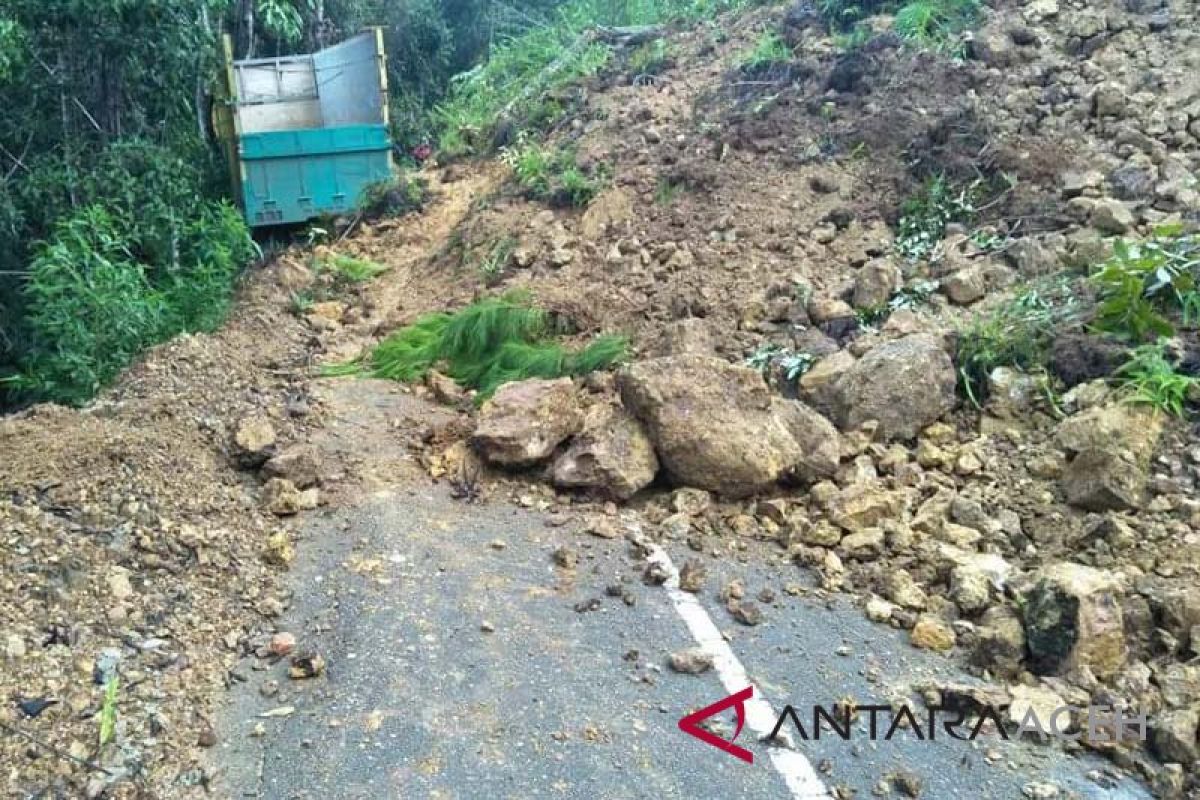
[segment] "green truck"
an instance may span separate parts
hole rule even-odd
[[[299,223],[319,216],[354,211],[366,186],[390,179],[392,172],[391,143],[388,127],[387,79],[382,29],[370,29],[341,43],[314,53],[234,61],[230,38],[224,39],[224,95],[216,110],[216,126],[227,152],[235,195],[251,227]]]

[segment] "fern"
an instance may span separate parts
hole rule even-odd
[[[430,314],[385,339],[364,360],[325,368],[325,376],[341,376],[366,373],[376,377],[404,382],[420,381],[434,366],[443,365],[447,374],[463,385],[478,390],[480,401],[489,397],[504,383],[532,378],[551,378],[582,375],[612,366],[627,357],[628,343],[622,336],[603,336],[576,353],[550,339],[552,328],[548,315],[534,306],[526,293],[511,292],[504,295],[478,301],[454,314]]]

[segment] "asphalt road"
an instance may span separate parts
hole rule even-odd
[[[439,488],[380,494],[358,509],[315,517],[309,522],[293,576],[297,595],[283,626],[322,654],[329,665],[322,678],[290,682],[285,664],[249,659],[221,721],[222,745],[215,753],[220,796],[279,799],[442,798],[493,800],[504,798],[795,798],[774,766],[766,745],[746,731],[736,741],[757,755],[750,765],[679,731],[678,719],[729,694],[716,672],[683,676],[665,666],[670,653],[696,644],[663,587],[643,584],[644,563],[627,541],[587,537],[568,526],[552,527],[536,512],[450,500]],[[760,693],[777,711],[787,704],[804,709],[852,697],[858,704],[884,703],[926,679],[965,680],[945,658],[910,648],[898,632],[871,623],[843,600],[823,601],[784,592],[785,583],[803,583],[803,574],[714,561],[701,601]],[[1150,797],[1136,783],[1097,781],[1111,767],[1099,759],[1073,757],[1056,746],[987,738],[971,744],[944,738],[932,742],[901,733],[889,741],[869,741],[863,716],[849,742],[829,737],[796,743],[830,790],[855,790],[844,797],[903,796],[898,782],[885,794],[879,781],[902,771],[917,776],[924,800],[1019,798],[1030,783],[1053,784],[1064,797],[1127,799]],[[718,589],[733,577],[742,578],[751,597],[768,588],[775,596],[757,627],[738,625],[717,600]],[[576,569],[558,567],[551,554],[565,544],[579,554]],[[681,544],[666,549],[677,564],[692,554]],[[720,736],[732,736],[733,715],[718,722]],[[260,689],[273,679],[281,688],[269,698]],[[259,716],[289,706],[286,716]]]

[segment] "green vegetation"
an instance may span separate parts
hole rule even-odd
[[[514,147],[505,149],[502,154],[502,160],[512,169],[518,184],[528,198],[544,201],[555,207],[585,207],[603,187],[603,176],[598,169],[592,174],[587,173],[577,164],[574,152],[568,148],[553,149],[529,142],[523,138]]]
[[[939,286],[938,282],[929,280],[917,280],[901,288],[887,301],[876,306],[859,309],[857,315],[859,324],[864,327],[874,327],[885,321],[894,312],[903,309],[912,309],[928,303],[930,297],[935,293]]]
[[[376,377],[405,382],[420,380],[433,368],[440,368],[462,385],[478,390],[480,402],[489,397],[504,383],[532,378],[552,378],[583,375],[613,366],[627,356],[628,346],[624,337],[603,335],[581,350],[570,351],[554,339],[555,331],[550,315],[532,304],[528,296],[520,293],[509,293],[502,296],[481,300],[453,314],[430,314],[389,336],[361,361],[328,370],[328,374],[369,374]]]
[[[911,262],[915,262],[930,258],[943,238],[946,225],[953,222],[968,224],[976,218],[976,207],[981,191],[981,182],[976,181],[967,186],[953,187],[944,176],[935,176],[928,179],[916,194],[903,204],[895,241],[896,252]]]
[[[1184,416],[1186,403],[1200,384],[1200,378],[1179,373],[1176,365],[1165,356],[1165,347],[1160,343],[1138,347],[1134,350],[1128,362],[1113,374],[1118,386],[1127,391],[1129,402],[1148,405],[1179,417]]]
[[[958,366],[960,391],[978,408],[986,397],[989,373],[999,366],[1015,367],[1030,372],[1041,372],[1047,363],[1051,344],[1059,330],[1078,319],[1079,311],[1074,291],[1068,283],[1032,285],[986,315],[975,318],[959,335],[956,360]]]
[[[818,0],[818,7],[832,33],[840,34],[842,46],[852,48],[860,45],[870,38],[870,29],[867,18],[875,14],[890,13],[894,15],[894,29],[901,38],[920,47],[939,50],[952,47],[961,33],[975,23],[980,13],[980,0],[866,0]]]
[[[746,74],[755,75],[763,73],[781,65],[785,65],[793,59],[793,53],[791,48],[776,32],[768,31],[760,36],[752,49],[744,53],[738,58],[737,65]]]
[[[554,97],[563,87],[595,73],[607,64],[612,52],[609,45],[589,35],[595,26],[635,26],[713,18],[719,13],[752,4],[746,0],[567,0],[517,34],[497,38],[485,63],[453,79],[445,100],[435,106],[434,121],[440,131],[439,148],[445,156],[456,157],[490,151],[500,128],[509,126],[519,132],[544,128],[556,121],[564,110]]]
[[[98,745],[103,747],[113,741],[116,733],[117,715],[117,704],[119,688],[119,678],[114,674],[105,682],[104,696],[99,715]]]
[[[644,43],[633,50],[628,59],[628,67],[636,80],[643,79],[657,75],[664,71],[670,65],[672,58],[671,49],[665,39],[660,38]]]
[[[387,216],[396,216],[423,209],[427,199],[428,189],[423,178],[402,175],[389,180],[375,183],[365,188],[359,202],[359,211],[365,219],[375,219]]]
[[[490,286],[496,285],[503,278],[505,269],[518,243],[516,237],[506,236],[493,244],[485,258],[479,264],[479,272],[484,281],[485,285]]]
[[[657,182],[654,195],[654,202],[659,205],[664,206],[672,205],[678,197],[681,192],[686,188],[684,183],[667,177],[663,177]]]
[[[1092,324],[1098,330],[1120,336],[1136,343],[1174,334],[1176,326],[1166,317],[1169,311],[1179,311],[1185,325],[1189,326],[1195,323],[1200,305],[1197,298],[1197,278],[1200,273],[1200,237],[1183,235],[1179,227],[1162,227],[1150,239],[1139,242],[1115,240],[1113,254],[1090,277],[1099,295],[1099,304]]]
[[[812,353],[791,350],[772,343],[759,348],[746,359],[746,365],[759,371],[764,377],[769,379],[773,373],[779,375],[789,384],[794,384],[815,365],[817,359]]]
[[[316,260],[317,272],[331,272],[337,279],[351,283],[362,283],[370,280],[387,271],[389,267],[377,263],[339,254],[330,254]]]

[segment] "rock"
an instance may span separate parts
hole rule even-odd
[[[805,457],[782,415],[780,401],[775,399],[758,372],[710,356],[686,355],[644,361],[625,368],[617,380],[626,407],[645,424],[661,463],[674,483],[710,490],[729,497],[741,497],[765,489],[798,466]]]
[[[574,569],[578,563],[578,554],[571,548],[564,546],[560,546],[553,551],[552,558],[556,566],[565,569]]]
[[[568,377],[554,380],[534,379],[504,384],[483,407],[472,440],[486,460],[494,464],[517,467],[532,465],[549,457],[558,445],[581,429],[583,422],[574,385]]]
[[[917,611],[924,610],[928,605],[928,597],[924,590],[915,582],[910,573],[902,569],[896,569],[887,576],[885,589],[887,597],[892,601],[904,608]]]
[[[315,651],[302,651],[292,656],[289,672],[289,677],[294,680],[302,680],[318,677],[325,672],[326,664],[324,657]]]
[[[937,618],[929,616],[922,616],[915,624],[910,635],[910,641],[915,647],[932,650],[939,652],[946,652],[952,649],[956,642],[956,635],[949,625]]]
[[[1129,346],[1109,338],[1091,335],[1084,332],[1062,334],[1056,337],[1051,347],[1050,370],[1066,385],[1072,387],[1108,376],[1128,359]]]
[[[890,341],[874,348],[845,372],[836,384],[833,406],[835,419],[843,430],[855,429],[871,419],[878,422],[877,435],[883,439],[911,439],[922,429],[937,420],[954,407],[957,379],[953,364],[937,339],[922,333]]]
[[[1142,497],[1147,478],[1146,472],[1127,451],[1116,452],[1106,449],[1090,449],[1082,452],[1068,464],[1061,480],[1061,484],[1068,504],[1090,511],[1115,511],[1136,508],[1142,504]]]
[[[988,574],[981,570],[969,565],[961,565],[955,567],[951,572],[950,589],[950,597],[961,610],[969,614],[974,614],[987,608],[991,601],[992,583]]]
[[[877,308],[887,303],[900,286],[902,278],[900,270],[889,257],[872,259],[861,267],[857,272],[853,297],[853,307],[860,309]]]
[[[1200,700],[1200,665],[1171,664],[1155,675],[1155,682],[1161,690],[1163,701],[1169,708],[1186,708]]]
[[[1059,562],[1043,568],[1035,576],[1034,585],[1024,594],[1023,615],[1031,670],[1040,675],[1060,674],[1085,666],[1102,679],[1115,674],[1124,664],[1127,652],[1120,601],[1121,589],[1114,576],[1106,572],[1070,562]]]
[[[1089,225],[1104,233],[1118,235],[1128,232],[1135,225],[1135,219],[1132,213],[1123,202],[1115,199],[1104,198],[1096,201],[1089,215]]]
[[[441,403],[448,405],[456,406],[465,402],[467,398],[467,393],[455,380],[436,370],[430,370],[426,375],[425,382],[436,400]]]
[[[1185,710],[1174,710],[1161,713],[1153,720],[1150,739],[1154,750],[1164,762],[1173,762],[1188,767],[1200,758],[1197,740],[1200,723],[1200,710],[1193,708]]]
[[[835,389],[837,382],[856,362],[855,356],[847,350],[838,350],[820,360],[800,378],[797,387],[799,398],[822,413],[831,414],[836,398]]]
[[[674,652],[670,655],[669,664],[672,670],[684,674],[696,675],[706,672],[712,668],[714,664],[713,656],[700,647],[694,647]]]
[[[1011,702],[1007,714],[1009,722],[1020,726],[1032,712],[1033,717],[1028,720],[1029,725],[1034,725],[1034,717],[1039,727],[1048,731],[1056,712],[1067,705],[1062,696],[1052,690],[1038,686],[1018,685],[1010,687]]]
[[[819,413],[801,402],[776,399],[772,406],[801,450],[800,457],[790,472],[792,476],[806,483],[811,483],[836,475],[839,466],[842,447],[841,436],[834,425]]]
[[[1094,407],[1070,417],[1060,423],[1055,432],[1055,443],[1070,454],[1078,454],[1086,450],[1101,449],[1127,450],[1141,463],[1148,463],[1161,435],[1163,424],[1162,415],[1145,407],[1124,403],[1115,403]]]
[[[677,489],[671,496],[671,509],[677,513],[683,514],[694,517],[706,513],[712,505],[712,497],[709,492],[699,489],[688,487]]]
[[[1092,96],[1093,112],[1096,116],[1109,117],[1122,116],[1125,109],[1127,100],[1122,87],[1114,82],[1106,82],[1097,87]]]
[[[987,609],[983,614],[976,629],[976,642],[972,660],[978,665],[1001,677],[1011,677],[1020,672],[1026,649],[1024,626],[1017,613],[1007,606],[998,605]]]
[[[987,272],[983,265],[975,264],[959,270],[941,280],[941,288],[944,294],[956,305],[969,305],[981,299],[986,295],[988,287]]]
[[[316,508],[319,502],[319,495],[317,489],[310,489],[302,491],[290,481],[282,478],[273,478],[264,485],[262,493],[262,501],[264,506],[269,512],[278,516],[291,516],[300,512]]]
[[[554,483],[561,487],[594,489],[620,500],[627,499],[652,482],[658,471],[659,465],[653,446],[641,423],[619,406],[600,403],[588,410],[581,432],[574,437],[567,450],[556,459],[552,473]]]
[[[679,587],[682,591],[697,593],[702,590],[708,575],[707,569],[700,560],[694,558],[686,560],[680,570]]]
[[[896,605],[882,598],[875,596],[871,596],[866,602],[864,609],[866,615],[871,621],[879,623],[887,622],[891,620],[892,616],[898,609]]]
[[[831,499],[827,512],[830,521],[847,531],[852,532],[865,528],[878,526],[886,520],[897,519],[902,516],[907,504],[906,495],[899,491],[885,490],[880,483],[855,483],[840,491]]]
[[[876,559],[884,552],[885,536],[884,531],[880,528],[866,528],[847,535],[840,540],[839,548],[841,556],[862,561]]]
[[[715,351],[714,339],[708,322],[698,318],[689,318],[674,321],[665,328],[656,344],[654,351],[656,356],[663,357],[691,354],[712,355]]]
[[[273,533],[268,537],[264,545],[262,556],[266,563],[282,567],[288,567],[295,560],[295,550],[287,530],[281,530]]]
[[[270,459],[263,465],[262,472],[269,478],[281,478],[289,480],[298,488],[306,488],[318,484],[321,478],[321,460],[319,452],[314,446],[300,445],[287,448]]]
[[[1134,201],[1144,200],[1153,193],[1155,181],[1151,173],[1146,169],[1131,165],[1126,165],[1113,170],[1108,177],[1108,182],[1114,195],[1121,200]]]
[[[1035,781],[1025,784],[1022,788],[1022,795],[1029,800],[1056,800],[1061,797],[1062,791],[1060,787],[1052,783]]]
[[[731,601],[728,605],[728,609],[735,620],[744,625],[749,626],[756,626],[762,623],[764,616],[762,610],[756,603],[749,601]]]
[[[294,650],[297,643],[296,638],[293,634],[286,632],[281,632],[273,635],[268,644],[268,651],[271,656],[279,658],[285,657],[291,654]]]
[[[235,430],[233,440],[235,455],[240,465],[247,468],[256,468],[265,462],[272,454],[276,441],[276,432],[270,420],[261,416],[251,416],[241,420]]]
[[[130,579],[128,570],[122,567],[112,567],[109,572],[107,581],[109,594],[113,599],[118,601],[128,599],[134,592]]]

